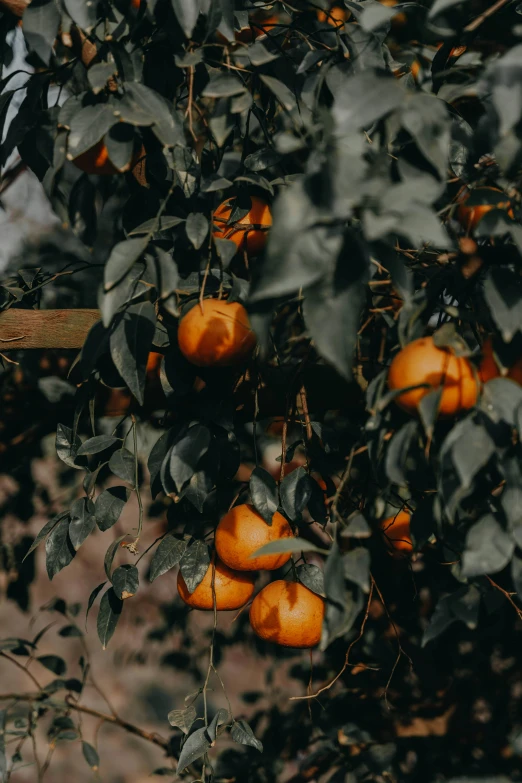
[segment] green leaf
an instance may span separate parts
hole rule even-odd
[[[295,521],[299,520],[311,496],[312,492],[311,480],[305,469],[301,466],[295,470],[291,471],[283,480],[280,485],[280,492],[281,504],[286,514],[291,520]]]
[[[97,597],[103,588],[108,582],[103,582],[93,589],[89,597],[87,606],[85,622],[87,626],[87,621],[88,615]]]
[[[124,240],[115,245],[106,263],[104,273],[104,290],[109,291],[119,283],[127,274],[133,265],[140,257],[148,245],[149,237],[143,238],[136,238]]]
[[[68,466],[79,470],[83,469],[83,464],[77,464],[76,459],[78,450],[81,446],[81,439],[76,435],[73,439],[73,434],[72,430],[62,424],[58,424],[56,438],[56,452],[58,457]]]
[[[171,0],[173,9],[180,26],[185,34],[186,38],[191,38],[193,32],[197,22],[200,10],[200,0]]]
[[[336,92],[332,112],[338,130],[343,136],[347,136],[349,132],[359,129],[368,129],[372,124],[403,104],[407,95],[399,82],[392,75],[366,70],[344,79],[343,87]]]
[[[52,0],[42,0],[30,4],[25,8],[23,18],[23,31],[29,50],[34,51],[45,64],[49,65],[53,46],[57,35],[60,23],[60,13],[57,4]]]
[[[267,86],[281,104],[287,111],[291,111],[297,108],[297,103],[295,95],[289,88],[289,87],[277,79],[271,76],[261,74],[260,77],[261,81]]]
[[[83,443],[77,452],[78,456],[85,455],[92,455],[100,453],[114,445],[116,443],[120,441],[120,438],[108,435],[101,435],[90,438]]]
[[[173,480],[177,488],[180,492],[182,487],[194,474],[201,458],[207,453],[211,440],[211,435],[208,428],[200,424],[195,424],[183,435],[174,442],[162,465],[162,481],[166,491],[164,476]]]
[[[107,103],[99,103],[99,104],[83,107],[73,115],[70,121],[70,131],[67,144],[67,158],[71,160],[86,152],[96,145],[104,136],[107,132],[118,120],[114,113],[114,105]]]
[[[139,576],[138,569],[133,565],[127,564],[116,568],[112,575],[112,583],[115,594],[122,600],[132,597],[137,593],[139,586]]]
[[[363,514],[358,511],[355,511],[349,516],[340,532],[341,537],[366,538],[371,537],[371,530]]]
[[[220,98],[227,98],[242,93],[246,92],[246,88],[238,77],[231,74],[220,73],[212,77],[202,92],[203,97]]]
[[[209,227],[209,223],[207,219],[203,214],[191,212],[187,217],[185,225],[186,234],[189,240],[195,249],[199,249],[203,244],[208,233]]]
[[[99,768],[99,756],[95,748],[87,742],[82,741],[82,750],[84,758],[88,765],[96,772]]]
[[[94,94],[97,94],[102,91],[109,80],[112,77],[117,73],[117,66],[115,62],[102,62],[100,63],[96,63],[89,68],[87,72],[88,80]],[[83,3],[84,6],[90,5],[87,3]]]
[[[180,559],[180,570],[187,587],[189,593],[193,593],[203,579],[207,572],[210,564],[209,548],[205,542],[200,540],[196,540],[184,551]]]
[[[178,775],[195,761],[204,755],[210,748],[211,744],[207,736],[207,731],[206,726],[198,729],[188,736],[182,747],[178,761],[177,770]]]
[[[73,503],[70,513],[71,520],[69,528],[69,532],[70,540],[76,552],[95,527],[94,504],[89,498],[85,497],[77,500]]]
[[[509,344],[516,333],[522,331],[522,284],[517,274],[509,268],[499,266],[490,268],[486,274],[483,286],[483,290],[490,314],[499,329],[504,341]]]
[[[46,565],[48,576],[50,580],[64,568],[71,563],[76,553],[69,537],[69,520],[68,516],[58,522],[49,535],[46,542]]]
[[[97,620],[97,628],[98,636],[102,644],[104,651],[113,635],[120,617],[123,605],[123,601],[117,596],[111,587],[103,596],[101,601],[100,608]]]
[[[151,582],[171,569],[178,564],[187,546],[187,542],[176,538],[172,534],[168,534],[160,543],[152,559],[150,567],[150,580]]]
[[[263,745],[255,736],[252,730],[246,721],[242,720],[234,721],[234,722],[231,728],[231,737],[236,743],[253,747],[260,752],[263,752]]]
[[[85,0],[64,0],[65,7],[69,15],[76,25],[89,34],[96,24],[97,8],[95,2],[85,2]],[[98,66],[92,65],[88,72],[90,81],[90,72]],[[102,65],[108,65],[106,62]]]
[[[110,337],[110,345],[111,357],[119,373],[141,406],[144,402],[144,398],[146,375],[146,366],[155,331],[156,317],[154,305],[147,301],[127,307],[126,311],[118,318]]]
[[[331,218],[331,207],[327,204],[318,206],[311,197],[312,189],[318,185],[301,178],[280,192],[273,206],[274,222],[270,232],[265,259],[252,285],[249,298],[254,301],[284,296],[315,284],[329,272],[338,257],[343,241],[342,229],[335,225],[327,225]]]
[[[159,93],[139,82],[124,82],[125,94],[119,103],[120,119],[131,124],[144,125],[152,125],[152,130],[163,146],[170,147],[177,145],[184,146],[185,142],[181,123],[175,112],[174,106],[170,104]]]
[[[313,592],[325,598],[324,585],[324,575],[322,570],[318,566],[311,564],[306,564],[299,566],[296,570],[298,580],[305,586]]]
[[[45,655],[35,658],[39,663],[47,669],[59,676],[63,675],[67,668],[65,661],[61,657],[54,655]]]
[[[130,451],[125,448],[123,448],[113,453],[109,461],[109,468],[116,476],[134,486],[135,480],[135,457]]]
[[[58,632],[60,636],[66,638],[77,637],[81,637],[84,635],[81,631],[77,626],[73,625],[68,625],[61,628]]]
[[[23,558],[22,563],[30,555],[55,527],[58,523],[69,515],[69,511],[65,511],[58,514],[46,523],[37,535],[28,551]]]
[[[95,515],[96,523],[101,531],[105,531],[111,528],[119,519],[123,509],[130,496],[130,491],[127,487],[119,486],[115,486],[107,489],[100,493],[95,502]]]
[[[298,537],[291,538],[280,539],[267,543],[251,554],[251,558],[263,555],[273,554],[301,552],[316,552],[327,555],[329,550],[322,549],[305,539]]]
[[[197,717],[197,711],[193,705],[181,710],[173,710],[168,713],[168,718],[170,725],[181,730],[184,734],[188,734],[193,724]]]
[[[129,236],[140,234],[157,233],[170,229],[184,222],[184,219],[176,216],[163,215],[159,219],[155,218],[150,219],[144,222],[129,232]]]
[[[344,574],[347,579],[356,584],[367,594],[370,588],[370,564],[371,560],[369,551],[361,546],[343,555],[343,564]]]
[[[253,505],[268,525],[272,524],[273,515],[277,510],[278,506],[277,491],[277,486],[276,482],[268,471],[260,467],[256,467],[253,471],[250,478],[249,485],[250,493]]]
[[[470,529],[466,537],[466,546],[462,560],[462,572],[464,576],[471,577],[500,572],[508,564],[514,552],[515,544],[513,540],[501,527],[492,514],[487,514]]]
[[[108,548],[105,555],[104,560],[104,569],[107,576],[111,582],[111,569],[114,558],[119,547],[121,542],[127,537],[127,534],[124,534],[113,541]]]
[[[303,310],[305,322],[319,354],[333,365],[340,374],[349,380],[351,379],[354,356],[361,313],[366,300],[367,261],[354,253],[350,260],[349,274],[344,277],[338,273],[334,284],[316,285],[306,289]],[[338,266],[346,269],[345,259],[341,255]]]

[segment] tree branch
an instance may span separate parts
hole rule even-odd
[[[74,701],[69,694],[65,699],[69,708],[77,712],[95,717],[106,723],[111,723],[118,726],[126,731],[147,741],[161,748],[166,752],[170,752],[170,744],[168,740],[154,732],[149,732],[116,716],[110,715],[80,704]],[[0,694],[0,702],[7,701],[22,701],[31,702],[42,701],[50,694],[40,691],[32,693],[8,693]]]

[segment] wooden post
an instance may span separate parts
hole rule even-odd
[[[0,352],[12,350],[39,349],[78,349],[82,347],[88,332],[93,324],[101,318],[98,309],[46,310],[9,309],[0,313]]]

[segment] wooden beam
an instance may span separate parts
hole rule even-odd
[[[78,349],[83,346],[86,336],[92,325],[101,318],[98,309],[43,310],[9,309],[0,313],[0,352],[12,350],[39,349]]]

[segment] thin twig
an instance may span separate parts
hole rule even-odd
[[[355,640],[351,642],[347,650],[344,663],[341,669],[335,677],[313,694],[308,694],[305,696],[296,696],[290,697],[290,700],[307,700],[316,698],[325,691],[330,689],[339,679],[350,665],[349,659],[351,651],[355,644],[360,641],[364,633],[365,626],[369,615],[370,607],[373,594],[373,590],[376,586],[373,577],[372,577],[365,615],[360,628],[359,634]],[[369,669],[373,667],[366,666],[364,667]]]
[[[495,4],[491,6],[474,20],[464,28],[464,32],[474,32],[487,19],[499,10],[511,0],[498,0]]]
[[[384,690],[384,698],[386,706],[390,709],[390,707],[387,696],[388,690],[401,657],[403,654],[408,660],[410,665],[410,669],[413,669],[413,663],[409,655],[403,650],[397,628],[388,610],[386,603],[380,590],[372,575],[372,580],[384,610],[391,625],[397,641],[398,647],[398,653]]]
[[[490,583],[493,587],[503,594],[514,608],[517,613],[518,617],[522,620],[522,611],[517,605],[513,599],[511,594],[505,590],[488,575],[486,575],[486,578]]]

